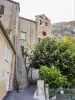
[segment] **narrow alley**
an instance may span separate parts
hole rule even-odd
[[[36,85],[31,85],[31,86],[27,88],[22,92],[18,93],[14,92],[9,92],[5,97],[3,100],[36,100],[38,99],[34,99],[34,95],[36,90]]]

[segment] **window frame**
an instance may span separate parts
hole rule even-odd
[[[40,19],[40,25],[42,25],[42,19]]]
[[[4,13],[4,5],[0,5],[0,15],[3,15]]]
[[[43,21],[43,17],[41,16],[40,15],[39,20],[41,22],[39,22],[42,27]]]
[[[47,27],[48,26],[48,22],[46,20],[45,22],[45,26]]]
[[[20,35],[20,39],[26,41],[27,33],[28,32],[21,31]],[[22,38],[22,34],[25,34],[25,38]]]
[[[8,44],[6,47],[5,58],[5,60],[8,64],[9,62],[10,53],[9,49]]]
[[[46,17],[45,21],[45,25],[47,28],[48,24],[48,19]]]

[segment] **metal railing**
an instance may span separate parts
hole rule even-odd
[[[75,89],[71,88],[73,89],[67,88],[58,88],[56,89],[49,89],[49,96],[50,100],[75,100]]]

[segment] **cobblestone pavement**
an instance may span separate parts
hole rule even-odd
[[[22,92],[18,93],[14,92],[9,92],[5,97],[3,100],[38,100],[33,98],[33,97],[36,90],[36,86],[34,85],[31,86],[27,88]]]

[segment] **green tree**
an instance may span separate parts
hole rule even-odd
[[[70,36],[69,35],[65,35],[61,37],[61,40],[69,44],[72,44],[72,40]]]
[[[52,65],[50,68],[46,67],[47,66],[42,66],[39,71],[40,76],[40,80],[41,79],[45,81],[45,83],[50,84],[48,85],[52,88],[55,88],[63,86],[63,87],[68,86],[70,85],[67,80],[67,77],[62,75],[59,69],[56,69],[58,68]]]
[[[52,65],[52,64],[58,68],[60,69],[62,75],[66,75],[66,76],[70,82],[74,77],[75,79],[75,52],[73,48],[74,48],[74,47],[71,42],[65,41],[61,39],[60,41],[57,41],[53,39],[49,38],[47,38],[40,40],[40,41],[35,47],[30,58],[30,67],[33,67],[37,69],[41,67],[42,65],[45,66],[51,67]]]

